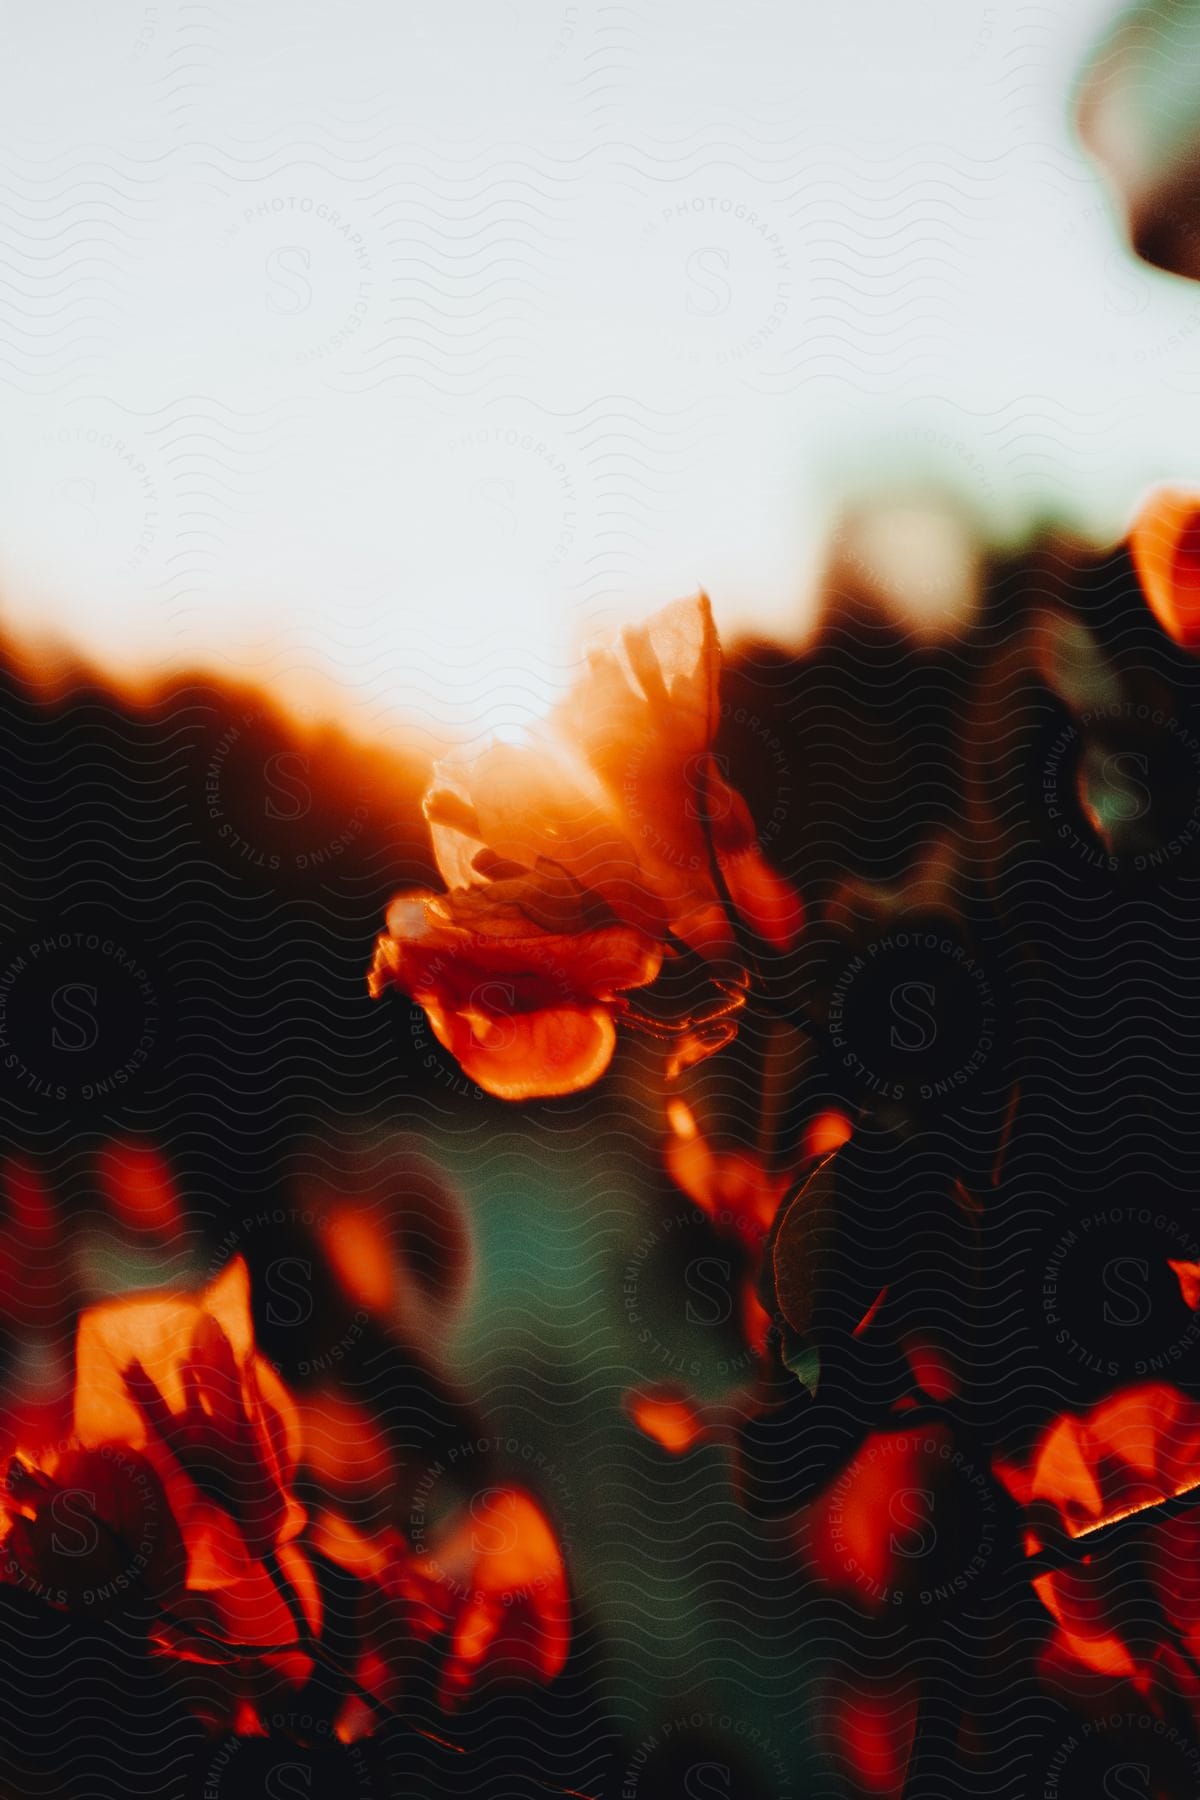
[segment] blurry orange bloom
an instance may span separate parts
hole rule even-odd
[[[392,1332],[400,1332],[428,1361],[446,1355],[456,1312],[465,1298],[473,1267],[472,1241],[465,1203],[448,1173],[412,1134],[397,1131],[383,1136],[347,1132],[303,1148],[294,1179],[298,1204],[318,1221],[316,1251],[324,1257],[344,1296],[356,1307],[382,1318]]]
[[[822,1112],[813,1118],[806,1129],[803,1141],[805,1155],[815,1160],[819,1160],[841,1148],[853,1136],[853,1127],[850,1120],[844,1113],[831,1109]]]
[[[772,1174],[759,1156],[744,1150],[714,1151],[685,1102],[675,1098],[668,1103],[667,1114],[672,1133],[665,1151],[666,1166],[674,1184],[711,1218],[715,1225],[742,1238],[755,1255],[760,1255],[783,1197],[795,1179],[790,1172]]]
[[[570,1647],[571,1627],[567,1580],[561,1552],[550,1522],[531,1498],[518,1489],[495,1488],[476,1496],[463,1516],[449,1524],[430,1554],[411,1562],[403,1578],[404,1589],[424,1610],[426,1625],[450,1629],[451,1639],[440,1683],[440,1702],[447,1710],[468,1693],[485,1664],[500,1679],[528,1678],[550,1680],[562,1671]]]
[[[615,1043],[614,1015],[621,1010],[620,992],[652,981],[661,967],[661,950],[640,932],[617,924],[572,933],[544,930],[519,905],[482,901],[479,893],[462,891],[443,896],[415,893],[396,898],[388,912],[389,934],[379,939],[369,982],[375,997],[391,982],[423,1005],[437,1039],[454,1055],[466,1074],[487,1092],[509,1100],[570,1093],[593,1083],[609,1065]]]
[[[517,1488],[485,1488],[435,1531],[428,1551],[418,1556],[393,1526],[367,1535],[333,1512],[318,1513],[313,1526],[313,1546],[364,1584],[363,1612],[367,1641],[355,1672],[362,1687],[389,1706],[399,1700],[418,1645],[439,1643],[444,1654],[439,1682],[439,1704],[448,1711],[467,1695],[485,1667],[501,1680],[552,1680],[564,1667],[572,1639],[569,1593],[562,1553],[550,1522],[532,1498]]]
[[[1060,1674],[1071,1667],[1097,1675],[1128,1678],[1144,1694],[1160,1672],[1174,1673],[1179,1649],[1163,1635],[1148,1660],[1144,1631],[1135,1643],[1121,1628],[1122,1593],[1137,1562],[1157,1598],[1165,1622],[1193,1662],[1200,1654],[1200,1582],[1195,1573],[1200,1545],[1200,1517],[1159,1513],[1158,1507],[1200,1487],[1200,1406],[1166,1383],[1149,1383],[1124,1388],[1082,1416],[1064,1415],[1047,1430],[1027,1468],[997,1461],[996,1473],[1028,1515],[1027,1549],[1034,1553],[1071,1539],[1083,1539],[1083,1554],[1075,1566],[1050,1570],[1034,1579],[1038,1595],[1057,1625],[1046,1663]],[[1094,1551],[1087,1541],[1094,1531],[1126,1519],[1130,1535],[1116,1553],[1117,1567],[1108,1567],[1114,1553]]]
[[[902,1526],[917,1532],[921,1521],[915,1514],[910,1519],[897,1504],[897,1498],[932,1492],[938,1456],[950,1439],[944,1426],[932,1426],[921,1432],[871,1433],[811,1509],[807,1524],[815,1573],[820,1581],[871,1611],[882,1611],[897,1603],[899,1596],[925,1572],[915,1569],[900,1536]]]
[[[18,1454],[8,1468],[6,1505],[11,1521],[0,1550],[0,1580],[36,1594],[54,1607],[95,1612],[121,1610],[143,1599],[156,1611],[171,1604],[183,1591],[186,1554],[181,1535],[168,1506],[162,1484],[147,1458],[121,1444],[112,1444],[89,1450],[73,1447],[37,1459]]]
[[[524,746],[496,744],[468,766],[439,765],[424,805],[448,895],[404,894],[393,903],[370,977],[374,995],[392,982],[424,1006],[437,1036],[482,1088],[508,1099],[573,1092],[598,1079],[611,1059],[622,993],[655,980],[666,949],[686,947],[738,982],[736,917],[777,948],[791,944],[803,918],[795,892],[764,863],[745,802],[724,779],[711,748],[718,721],[719,647],[708,601],[702,596],[670,605],[641,627],[626,629],[616,648],[595,650],[573,692]],[[692,1060],[729,1039],[727,1030],[690,1041],[682,1060]]]
[[[698,1406],[685,1394],[669,1388],[646,1392],[631,1392],[625,1396],[625,1408],[633,1422],[640,1430],[672,1455],[680,1455],[711,1435]]]
[[[1200,1484],[1200,1406],[1166,1383],[1148,1383],[1122,1389],[1083,1416],[1065,1415],[1048,1429],[1027,1469],[997,1461],[996,1472],[1013,1496],[1032,1513],[1031,1522],[1044,1538],[1059,1532],[1074,1537]]]
[[[762,1257],[778,1208],[794,1177],[786,1172],[772,1174],[761,1156],[740,1149],[714,1150],[685,1102],[677,1097],[668,1103],[667,1114],[672,1133],[665,1150],[666,1168],[676,1186],[709,1218],[716,1229],[740,1241],[747,1255],[737,1283],[740,1327],[753,1358],[764,1358],[771,1321],[756,1293]]]
[[[1164,630],[1185,649],[1200,650],[1200,494],[1165,489],[1153,495],[1136,519],[1129,538],[1134,565],[1147,601]]]
[[[995,1555],[1000,1518],[994,1489],[986,1471],[975,1466],[948,1425],[932,1420],[894,1431],[871,1431],[801,1518],[798,1537],[817,1580],[859,1610],[878,1615],[900,1607],[918,1613],[935,1595],[943,1606],[972,1591],[985,1576]]]
[[[254,1344],[247,1267],[240,1257],[198,1295],[163,1293],[114,1301],[91,1308],[81,1318],[77,1340],[76,1435],[84,1449],[119,1442],[145,1454],[159,1477],[188,1549],[187,1588],[213,1595],[221,1628],[252,1639],[285,1641],[296,1633],[261,1559],[279,1554],[308,1611],[316,1612],[316,1589],[300,1553],[286,1554],[307,1516],[289,1489],[301,1450],[300,1422],[294,1401]]]
[[[897,1797],[903,1792],[916,1725],[919,1687],[913,1677],[896,1676],[886,1678],[870,1670],[859,1670],[852,1679],[841,1678],[832,1685],[828,1700],[827,1731],[831,1755],[845,1764],[858,1787],[873,1795]]]
[[[1182,1297],[1185,1305],[1194,1311],[1200,1311],[1200,1262],[1168,1259],[1168,1266],[1176,1276],[1179,1283]]]
[[[183,1225],[183,1214],[169,1169],[165,1161],[151,1145],[133,1140],[114,1140],[103,1147],[97,1158],[97,1173],[100,1186],[117,1217],[131,1230],[156,1234],[165,1237],[179,1233]]]
[[[385,1430],[377,1422],[367,1406],[330,1384],[309,1395],[302,1404],[301,1413],[304,1446],[303,1461],[308,1474],[318,1482],[321,1489],[358,1513],[377,1511],[394,1485],[395,1473]]]

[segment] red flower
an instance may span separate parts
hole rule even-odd
[[[560,1549],[549,1521],[530,1497],[517,1489],[493,1489],[476,1497],[469,1510],[449,1525],[430,1554],[410,1564],[404,1587],[451,1631],[450,1648],[442,1672],[439,1701],[448,1709],[469,1692],[485,1665],[497,1678],[551,1680],[562,1671],[570,1647],[571,1627],[567,1579]]]
[[[667,606],[644,626],[626,631],[615,648],[596,650],[571,695],[524,746],[495,745],[469,766],[440,765],[425,802],[438,864],[450,892],[401,894],[391,907],[369,980],[373,995],[393,983],[425,1007],[436,1035],[485,1090],[510,1099],[574,1092],[599,1078],[611,1058],[623,993],[654,981],[665,954],[686,948],[717,969],[723,988],[741,983],[735,916],[779,948],[790,944],[802,924],[800,902],[761,857],[746,804],[724,779],[711,750],[718,720],[719,645],[706,597]],[[689,1036],[676,1054],[677,1067],[710,1052],[732,1035],[726,1027]]]
[[[436,1533],[427,1553],[417,1558],[394,1528],[368,1538],[335,1514],[322,1514],[315,1523],[314,1540],[320,1551],[366,1584],[367,1644],[355,1673],[362,1686],[387,1705],[399,1698],[415,1641],[441,1642],[444,1654],[439,1685],[439,1703],[449,1711],[465,1697],[485,1670],[501,1680],[551,1680],[563,1670],[571,1642],[570,1600],[562,1552],[548,1519],[530,1496],[515,1488],[486,1489]]]
[[[1192,1663],[1200,1654],[1200,1584],[1194,1575],[1200,1544],[1200,1519],[1195,1513],[1173,1516],[1169,1507],[1200,1486],[1200,1406],[1166,1383],[1148,1383],[1122,1389],[1082,1416],[1064,1415],[1047,1430],[1028,1468],[998,1461],[995,1472],[1028,1514],[1027,1550],[1063,1563],[1036,1576],[1035,1590],[1057,1624],[1044,1666],[1062,1673],[1127,1679],[1144,1695],[1164,1680],[1174,1687],[1193,1685],[1189,1674],[1181,1684],[1181,1650]],[[1147,1636],[1142,1623],[1136,1636],[1122,1627],[1122,1598],[1138,1565],[1161,1610],[1160,1630]],[[1124,1524],[1116,1565],[1109,1567],[1098,1531]]]
[[[483,903],[475,892],[458,891],[444,896],[415,893],[397,898],[388,911],[389,933],[379,939],[369,983],[376,998],[390,982],[423,1005],[434,1033],[481,1089],[509,1100],[571,1093],[596,1081],[608,1066],[615,1043],[614,1017],[622,1010],[621,992],[653,981],[661,965],[661,950],[640,932],[618,923],[573,933],[544,930],[518,904]]]
[[[68,1611],[111,1611],[147,1600],[155,1611],[172,1604],[183,1592],[187,1553],[157,1474],[147,1458],[121,1444],[106,1444],[94,1449],[71,1447],[37,1460],[20,1454],[10,1464],[7,1482],[10,1523],[0,1551],[0,1578]]]
[[[240,1641],[285,1642],[296,1637],[296,1625],[263,1558],[274,1557],[298,1593],[310,1625],[318,1612],[316,1587],[301,1551],[292,1544],[307,1520],[289,1485],[300,1455],[300,1422],[295,1402],[254,1345],[247,1266],[239,1257],[199,1295],[162,1293],[104,1303],[83,1313],[77,1339],[76,1436],[85,1449],[118,1442],[144,1454],[162,1481],[168,1504],[183,1534],[188,1554],[187,1588],[210,1599],[196,1610],[197,1619]]]

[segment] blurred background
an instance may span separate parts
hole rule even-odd
[[[1013,544],[1048,512],[1102,541],[1121,535],[1145,486],[1187,472],[1200,370],[1196,293],[1130,254],[1121,203],[1080,139],[1075,116],[1087,67],[1116,105],[1094,107],[1096,147],[1131,181],[1187,134],[1188,8],[1159,8],[1137,40],[1152,66],[1111,48],[1121,10],[1105,0],[990,7],[973,0],[862,0],[852,8],[760,0],[747,7],[508,0],[501,4],[228,9],[215,0],[90,6],[15,9],[6,30],[0,447],[0,615],[24,635],[61,637],[125,675],[202,664],[355,718],[375,738],[448,729],[467,738],[538,711],[564,683],[583,636],[705,584],[724,630],[760,629],[796,645],[813,626],[820,574],[847,513],[888,500],[869,536],[914,610],[957,618],[974,595],[973,537]]]
[[[718,747],[754,810],[762,849],[799,884],[817,928],[796,986],[818,1012],[845,939],[830,921],[847,886],[901,890],[937,838],[970,866],[950,887],[1002,996],[1003,1039],[966,1130],[1001,1117],[1022,1052],[1086,1185],[1171,1164],[1182,1192],[1197,1150],[1172,1110],[1196,1057],[1177,1015],[1196,975],[1182,950],[1126,1001],[1145,1014],[1145,1060],[1112,1080],[1112,983],[1070,963],[1080,932],[1012,874],[1007,826],[1088,906],[1094,865],[1058,845],[1039,794],[978,749],[989,721],[1015,719],[1035,760],[1091,699],[1110,697],[1122,654],[1184,733],[1157,747],[1166,806],[1135,844],[1078,789],[1080,833],[1120,860],[1172,839],[1194,801],[1195,669],[1151,622],[1119,541],[1149,486],[1194,475],[1200,360],[1188,84],[1200,35],[1188,6],[1130,15],[1097,0],[999,7],[966,0],[707,6],[537,3],[236,9],[204,3],[28,9],[6,21],[4,195],[0,210],[0,615],[4,627],[1,1089],[9,1288],[44,1268],[46,1318],[135,1287],[200,1280],[245,1253],[263,1346],[302,1395],[347,1405],[347,1442],[373,1443],[397,1525],[410,1529],[434,1468],[455,1467],[442,1508],[496,1479],[527,1484],[555,1525],[579,1608],[574,1651],[558,1687],[515,1696],[484,1684],[462,1722],[480,1792],[533,1793],[532,1769],[611,1800],[895,1791],[870,1734],[853,1768],[831,1742],[829,1623],[811,1609],[793,1517],[765,1518],[739,1502],[730,1406],[755,1365],[737,1309],[747,1261],[667,1180],[663,1104],[635,1045],[593,1093],[513,1110],[476,1092],[406,1001],[369,1002],[363,976],[391,894],[434,877],[419,803],[431,747],[518,729],[566,687],[585,637],[703,584],[731,649]],[[771,1095],[753,1037],[687,1090],[713,1138],[803,1167],[814,1121],[857,1114],[865,1096],[797,1022],[787,1091]],[[6,1350],[10,1387],[34,1408],[70,1383],[69,1349],[15,1304]],[[995,1325],[1026,1329],[1042,1398],[1082,1404],[1089,1379],[1040,1340],[1009,1238]],[[1170,858],[1160,881],[1121,875],[1122,929],[1174,936],[1195,865]],[[717,1425],[685,1451],[631,1416],[632,1395],[667,1382],[717,1403]],[[1037,664],[1026,633],[1039,608],[1081,608],[1089,627]],[[1059,1192],[1020,1223],[1037,1248],[1060,1221]],[[357,1475],[333,1463],[322,1475],[353,1513]],[[1141,1119],[1121,1158],[1102,1127],[1115,1116]],[[1027,1426],[1034,1404],[1008,1393],[999,1413]]]

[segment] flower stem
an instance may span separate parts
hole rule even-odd
[[[467,1746],[418,1724],[412,1718],[402,1714],[360,1684],[339,1659],[315,1638],[304,1621],[304,1636],[296,1640],[272,1644],[231,1641],[217,1636],[191,1621],[165,1610],[160,1616],[163,1623],[199,1640],[216,1654],[218,1662],[235,1662],[246,1658],[273,1657],[300,1652],[327,1669],[343,1682],[348,1693],[368,1708],[380,1722],[402,1726],[437,1748],[458,1755],[468,1755]],[[542,1791],[577,1800],[598,1800],[598,1797],[533,1776],[532,1780]],[[281,1596],[286,1599],[285,1589],[290,1590],[299,1609],[299,1599],[289,1579],[279,1571]],[[279,1578],[272,1569],[273,1578]]]
[[[1173,1516],[1200,1506],[1200,1482],[1192,1487],[1130,1510],[1047,1547],[1026,1560],[1024,1570],[1033,1579],[1104,1551],[1125,1534],[1125,1530]]]

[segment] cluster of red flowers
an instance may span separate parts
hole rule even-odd
[[[575,691],[525,745],[497,745],[468,767],[440,766],[424,802],[446,891],[397,895],[369,977],[374,995],[394,987],[422,1006],[438,1039],[484,1092],[509,1101],[576,1094],[608,1070],[621,1025],[660,1049],[663,1162],[669,1182],[731,1254],[738,1380],[719,1402],[675,1382],[636,1387],[625,1402],[634,1425],[669,1458],[720,1440],[745,1473],[748,1440],[769,1416],[818,1421],[822,1460],[801,1491],[784,1492],[790,1550],[850,1634],[877,1632],[876,1652],[828,1697],[840,1757],[862,1791],[898,1795],[912,1771],[931,1685],[909,1628],[925,1606],[985,1590],[1007,1534],[1048,1621],[1038,1660],[1042,1680],[1085,1710],[1128,1692],[1157,1718],[1200,1717],[1200,1509],[1200,1406],[1165,1381],[1140,1382],[1047,1421],[1037,1445],[998,1450],[970,1435],[961,1345],[924,1297],[925,1272],[881,1259],[862,1211],[839,1211],[838,1183],[861,1136],[908,1149],[923,1142],[930,1115],[883,1083],[855,1109],[825,1106],[791,1125],[787,1151],[777,1157],[762,1119],[750,1122],[755,1147],[721,1145],[680,1078],[729,1044],[755,1008],[770,1014],[765,968],[786,967],[807,925],[800,893],[764,856],[749,809],[718,758],[720,650],[706,599],[677,603],[592,657]],[[386,1491],[394,1473],[368,1410],[347,1392],[293,1393],[255,1341],[249,1264],[238,1255],[198,1289],[140,1292],[81,1306],[60,1257],[54,1201],[33,1166],[6,1168],[8,1238],[28,1341],[44,1350],[35,1381],[14,1380],[3,1422],[10,1459],[0,1525],[0,1582],[60,1614],[135,1618],[163,1659],[198,1670],[195,1711],[208,1728],[261,1735],[265,1716],[325,1670],[338,1697],[331,1727],[344,1744],[368,1738],[403,1705],[418,1656],[442,1710],[451,1714],[488,1670],[545,1683],[563,1673],[573,1636],[568,1576],[550,1518],[534,1496],[501,1481],[440,1516],[418,1544],[386,1502],[369,1516],[343,1500],[345,1441]],[[1169,494],[1137,522],[1131,553],[1152,612],[1177,645],[1200,645],[1200,504]],[[821,927],[852,942],[863,920],[881,935],[915,917],[956,933],[954,860],[936,846],[904,885],[842,884],[825,908]],[[165,1164],[146,1146],[114,1143],[102,1155],[98,1181],[122,1227],[166,1241],[185,1217]],[[392,1303],[371,1210],[332,1204],[325,1256],[339,1286],[370,1312]],[[967,1245],[987,1207],[948,1153],[931,1176],[932,1243]],[[1132,1629],[1099,1566],[1115,1553],[1138,1570],[1140,1613]],[[329,1572],[355,1590],[354,1627],[328,1630]],[[1200,1306],[1200,1265],[1170,1262],[1186,1307]],[[54,1349],[62,1319],[79,1313],[73,1373]],[[926,1537],[957,1546],[973,1539],[944,1569],[915,1548]],[[436,1336],[436,1307],[416,1283],[404,1304]],[[970,1721],[949,1708],[952,1752],[970,1755]],[[836,1384],[850,1369],[866,1385],[859,1415]],[[995,1184],[1017,1095],[996,1126]],[[948,939],[953,966],[974,968],[973,946]]]
[[[800,896],[758,850],[749,812],[713,757],[719,653],[706,600],[676,604],[593,659],[576,691],[529,746],[495,748],[471,767],[441,769],[425,803],[448,892],[399,895],[376,953],[371,991],[394,985],[423,1006],[439,1039],[483,1090],[506,1099],[570,1093],[593,1083],[610,1065],[618,1022],[662,1040],[666,1083],[729,1042],[744,1008],[756,1005],[759,958],[791,951],[805,924]],[[871,1350],[902,1320],[886,1415],[849,1434],[846,1454],[796,1517],[796,1544],[812,1584],[864,1619],[912,1618],[931,1569],[905,1543],[924,1523],[945,1541],[977,1524],[978,1546],[947,1582],[959,1594],[1001,1558],[1002,1518],[1022,1508],[1026,1576],[1054,1622],[1039,1661],[1044,1679],[1075,1703],[1117,1703],[1120,1687],[1167,1719],[1182,1694],[1200,1719],[1200,1621],[1195,1573],[1200,1514],[1162,1515],[1183,1496],[1200,1497],[1200,1414],[1180,1391],[1158,1382],[1121,1389],[1086,1415],[1052,1418],[1029,1467],[987,1445],[966,1449],[954,1418],[963,1391],[957,1346],[903,1309],[885,1278],[858,1305],[844,1335]],[[751,1371],[728,1407],[714,1408],[677,1383],[631,1392],[626,1405],[635,1424],[672,1456],[721,1434],[734,1442],[738,1418],[754,1411],[756,1378],[768,1379],[773,1349],[812,1397],[821,1378],[813,1336],[828,1165],[858,1126],[840,1111],[814,1117],[787,1168],[749,1150],[715,1150],[685,1100],[668,1098],[666,1164],[673,1183],[746,1257],[739,1317]],[[863,1791],[898,1795],[912,1768],[924,1685],[917,1659],[881,1674],[882,1651],[829,1699],[840,1758]],[[1200,501],[1175,493],[1159,496],[1136,523],[1129,548],[1145,597],[1166,634],[1186,650],[1200,647]],[[1152,1641],[1134,1641],[1115,1618],[1081,1541],[1128,1518],[1143,1537],[1127,1555],[1147,1562],[1162,1630]],[[918,913],[953,920],[953,867],[935,855],[911,892],[858,893],[829,907],[830,925],[872,909],[884,923]],[[958,1178],[950,1209],[973,1230],[983,1206]],[[1174,1265],[1188,1306],[1200,1300],[1194,1265]],[[963,1715],[949,1729],[954,1754],[968,1754],[971,1722]],[[923,1121],[909,1112],[883,1121],[913,1136]],[[916,1495],[933,1514],[897,1512],[898,1497]],[[1086,1691],[1089,1676],[1105,1678],[1103,1693]]]
[[[368,1530],[354,1524],[335,1504],[339,1472],[346,1458],[359,1470],[371,1462],[370,1419],[330,1392],[300,1402],[255,1345],[248,1266],[239,1255],[199,1291],[151,1291],[86,1306],[78,1320],[74,1379],[33,1382],[5,1411],[10,1452],[0,1523],[0,1582],[68,1617],[115,1618],[149,1633],[159,1655],[204,1667],[194,1707],[207,1728],[256,1735],[321,1668],[342,1697],[331,1730],[346,1744],[370,1734],[400,1706],[416,1650],[424,1649],[443,1710],[454,1711],[487,1667],[507,1680],[552,1680],[566,1663],[571,1633],[568,1578],[553,1527],[531,1494],[497,1483],[434,1520],[419,1546],[389,1517],[385,1491]],[[73,1302],[62,1260],[37,1255],[55,1236],[54,1199],[29,1165],[8,1166],[8,1239],[25,1267],[24,1320],[29,1341],[52,1345]],[[144,1233],[174,1228],[182,1215],[166,1167],[152,1150],[127,1142],[104,1150],[100,1174],[119,1221]],[[359,1584],[355,1631],[347,1654],[344,1629],[335,1655],[324,1633],[323,1573],[332,1568]],[[329,1258],[353,1283],[356,1273],[341,1232]],[[386,1268],[386,1252],[375,1242],[375,1269]]]

